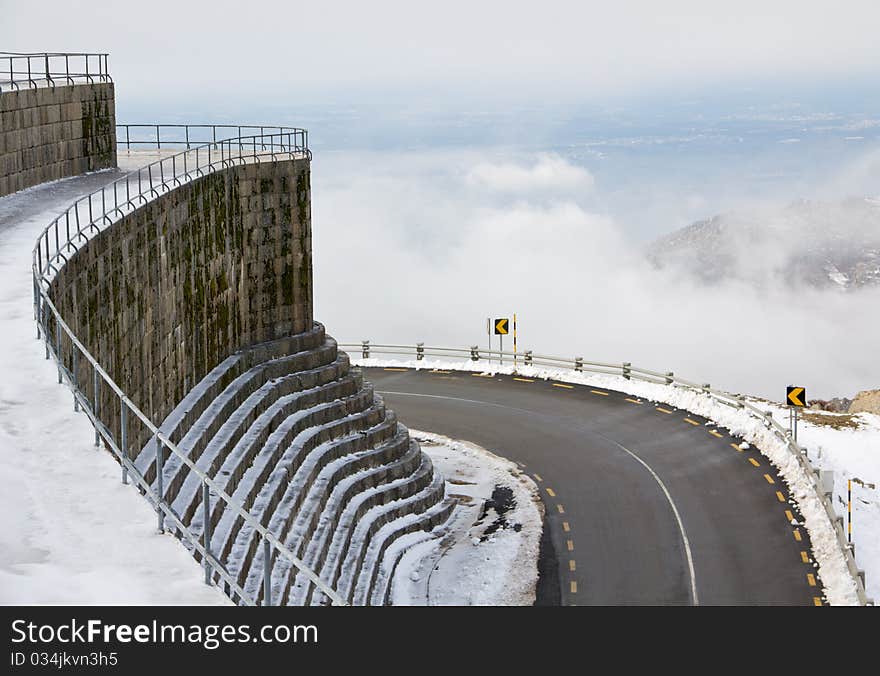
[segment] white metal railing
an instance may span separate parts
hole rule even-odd
[[[164,528],[166,519],[204,561],[206,584],[216,576],[246,605],[256,605],[258,599],[247,594],[227,571],[211,549],[211,499],[221,500],[262,538],[264,550],[263,605],[271,605],[271,555],[286,559],[336,604],[345,605],[344,599],[309,568],[240,503],[227,494],[221,485],[203,471],[144,413],[137,407],[73,332],[50,297],[50,285],[59,270],[90,239],[145,204],[187,183],[209,174],[245,164],[311,157],[305,130],[273,126],[268,133],[240,134],[204,143],[161,159],[138,169],[76,201],[42,231],[34,248],[32,264],[35,318],[37,322],[37,338],[44,338],[47,358],[53,357],[57,364],[59,384],[66,381],[73,394],[75,411],[82,409],[94,426],[96,446],[103,440],[120,462],[124,484],[130,476],[156,510],[160,532]],[[201,480],[205,526],[202,536],[191,531],[165,500],[162,479],[165,450],[178,457]],[[140,423],[156,445],[156,487],[147,481],[129,457],[130,423]],[[109,390],[119,403],[119,436],[102,420],[101,393]],[[80,379],[83,369],[92,376]]]
[[[386,344],[371,344],[369,340],[356,343],[339,343],[339,347],[359,352],[365,360],[376,354],[414,357],[419,362],[427,356],[464,359],[476,362],[495,359],[499,364],[505,361],[515,366],[540,366],[618,376],[628,380],[634,379],[663,385],[678,386],[697,391],[725,405],[742,410],[756,418],[786,446],[808,478],[830,521],[849,573],[855,582],[859,602],[863,605],[873,605],[873,600],[868,597],[865,587],[865,572],[857,567],[854,545],[847,540],[842,518],[835,513],[831,493],[825,490],[818,471],[811,462],[804,448],[793,437],[791,432],[774,419],[772,411],[763,410],[746,400],[744,396],[712,388],[708,383],[702,384],[679,377],[672,372],[660,372],[637,367],[628,362],[616,363],[586,361],[582,357],[568,358],[535,354],[531,351],[517,352],[491,350],[474,346],[467,348],[433,347],[418,343],[414,345]]]

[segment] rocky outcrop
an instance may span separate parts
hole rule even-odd
[[[854,414],[864,412],[880,415],[880,390],[867,390],[858,393],[849,406],[848,412]]]

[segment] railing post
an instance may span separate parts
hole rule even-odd
[[[711,389],[711,384],[707,383],[703,383],[702,388],[703,392],[708,395],[710,393]]]
[[[576,357],[574,363],[574,370],[577,371],[583,371],[583,357]]]
[[[424,359],[424,345],[423,341],[416,344],[416,356],[419,361]]]
[[[203,528],[205,552],[204,561],[205,584],[210,586],[211,580],[211,568],[209,558],[211,554],[211,525],[210,494],[210,489],[206,479],[203,483],[203,514],[204,524]]]
[[[125,462],[127,458],[127,408],[122,395],[120,395],[120,438],[120,460],[122,467],[122,484],[128,484],[128,471]]]
[[[674,373],[672,372],[667,372],[665,378],[665,385],[669,385],[673,384],[674,380]]]
[[[34,319],[37,324],[36,335],[37,340],[39,340],[41,336],[41,326],[40,322],[41,314],[41,299],[39,291],[39,284],[35,275],[33,278],[34,308]]]
[[[531,366],[532,364],[533,359],[532,354],[533,354],[532,350],[528,350],[524,352],[524,362],[526,366]]]
[[[156,458],[155,462],[157,490],[157,499],[156,503],[157,509],[158,529],[159,533],[164,533],[164,512],[162,508],[162,502],[164,498],[163,456],[164,448],[163,443],[157,433],[156,440]]]
[[[95,446],[99,447],[100,443],[99,422],[99,395],[100,381],[96,363],[93,368],[93,411],[95,419]]]
[[[74,402],[74,412],[79,412],[79,401],[77,397],[78,388],[78,350],[75,342],[71,339],[72,359],[72,371],[71,378]]]
[[[475,362],[480,360],[479,347],[477,346],[470,346],[470,359]]]
[[[631,380],[631,368],[632,364],[629,362],[624,362],[622,365],[622,374],[624,379]]]
[[[264,558],[264,569],[263,573],[264,579],[264,591],[263,606],[272,606],[271,595],[271,544],[267,537],[264,536],[263,540]]]
[[[56,349],[55,356],[58,367],[58,384],[62,384],[62,374],[61,351],[61,331],[58,319],[56,319],[55,328]]]
[[[43,303],[42,308],[42,315],[43,337],[45,349],[45,359],[49,361],[50,355],[48,324],[48,317],[49,311],[47,306]]]
[[[362,343],[362,358],[367,360],[370,356],[370,341],[365,339]]]

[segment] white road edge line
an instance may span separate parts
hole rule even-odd
[[[699,606],[699,600],[698,596],[693,558],[689,541],[679,512],[669,491],[663,481],[649,465],[634,452],[602,434],[596,433],[615,445],[628,454],[645,468],[652,476],[663,492],[673,512],[682,540],[688,565],[690,580],[690,594],[693,606]],[[462,401],[468,403],[475,403],[502,408],[509,408],[515,410],[525,410],[484,401],[447,396],[395,391],[380,391],[379,394],[387,394]]]

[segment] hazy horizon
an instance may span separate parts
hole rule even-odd
[[[757,288],[732,280],[709,286],[678,270],[655,271],[642,255],[646,243],[693,222],[722,213],[760,213],[770,224],[787,204],[804,199],[833,203],[851,197],[880,196],[880,40],[876,39],[880,5],[868,2],[836,2],[834,11],[784,0],[717,7],[692,1],[593,3],[446,3],[441,10],[390,0],[370,4],[208,3],[197,5],[157,1],[134,22],[107,0],[52,2],[36,5],[1,0],[0,47],[10,51],[108,51],[116,87],[118,122],[196,122],[289,124],[308,128],[314,156],[312,172],[316,318],[338,339],[482,346],[486,316],[519,313],[521,346],[545,352],[669,369],[722,387],[778,398],[780,387],[796,381],[823,398],[880,386],[880,366],[869,358],[880,339],[880,289],[846,294],[785,287]],[[742,255],[775,259],[786,254],[745,251]]]

